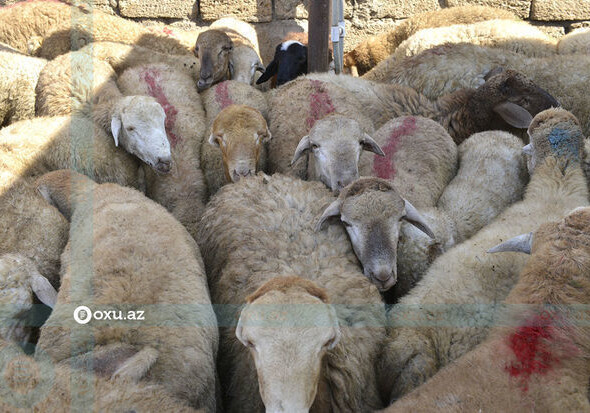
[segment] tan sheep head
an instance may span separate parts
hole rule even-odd
[[[160,173],[169,173],[172,162],[170,144],[168,140],[165,128],[165,113],[163,108],[153,97],[145,96],[128,96],[123,98],[117,106],[111,121],[111,130],[116,146],[120,144],[128,152],[137,157]]]
[[[46,305],[53,307],[57,299],[57,293],[48,280],[39,273],[34,263],[26,257],[16,254],[6,254],[0,257],[0,338],[8,341],[21,342],[27,342],[30,334],[30,329],[23,325],[26,314],[33,307],[33,292]]]
[[[364,275],[382,291],[390,289],[397,281],[397,248],[400,231],[401,220],[405,220],[412,224],[432,238],[435,236],[424,219],[412,205],[409,201],[402,198],[390,182],[383,179],[370,177],[359,179],[346,187],[335,201],[326,208],[316,226],[316,230],[320,231],[327,218],[339,216],[347,231],[354,250],[363,267]]]
[[[231,57],[233,46],[232,40],[227,34],[219,30],[211,29],[199,34],[196,43],[194,53],[199,60],[200,66],[200,75],[197,84],[198,91],[202,91],[223,80],[228,80],[233,78],[232,74],[233,70],[231,62]]]
[[[241,178],[254,175],[260,158],[260,154],[264,143],[268,142],[272,138],[265,119],[259,111],[246,105],[230,105],[221,111],[214,120],[208,143],[221,149],[225,175],[228,182],[238,182]]]
[[[313,171],[314,175],[333,191],[338,192],[347,185],[359,177],[359,162],[362,151],[366,150],[384,156],[384,153],[378,144],[364,131],[356,120],[337,114],[331,114],[316,122],[310,131],[309,135],[303,137],[297,147],[291,165],[295,163],[306,151],[310,151],[310,167]]]
[[[294,276],[283,276],[272,279],[247,298],[247,304],[242,311],[236,330],[236,336],[251,352],[257,371],[260,394],[266,408],[266,412],[280,412],[299,413],[308,412],[316,396],[322,368],[324,355],[338,344],[341,335],[335,310],[329,303],[325,291],[310,281]]]

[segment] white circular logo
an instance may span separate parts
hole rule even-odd
[[[73,316],[76,322],[80,324],[85,324],[89,322],[92,318],[92,314],[90,309],[86,306],[78,306],[74,311]]]

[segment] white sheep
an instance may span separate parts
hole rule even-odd
[[[199,236],[208,274],[213,300],[223,311],[222,319],[231,320],[245,303],[237,328],[222,328],[219,362],[225,408],[229,411],[261,411],[266,406],[267,411],[297,411],[308,411],[313,402],[324,411],[369,411],[381,405],[376,386],[374,365],[383,335],[383,304],[377,289],[362,275],[344,230],[337,227],[317,234],[314,230],[315,221],[326,203],[333,199],[328,189],[318,182],[307,182],[279,174],[270,176],[261,175],[224,186],[208,204],[202,219]]]
[[[587,364],[589,335],[587,325],[587,314],[583,308],[588,306],[590,294],[588,271],[590,264],[590,208],[577,208],[559,222],[548,222],[524,237],[528,242],[522,243],[518,249],[507,249],[501,244],[498,251],[519,251],[532,253],[521,272],[518,281],[505,300],[496,326],[490,331],[487,340],[440,371],[426,383],[382,412],[387,413],[414,411],[428,412],[499,411],[529,410],[533,405],[535,411],[590,411],[587,394],[590,371]]]
[[[87,177],[69,170],[49,172],[36,181],[42,196],[71,221],[71,235],[62,257],[61,277],[62,282],[53,311],[41,330],[36,352],[38,356],[47,355],[57,363],[93,351],[96,345],[132,346],[137,353],[121,361],[112,373],[112,377],[125,377],[137,382],[143,379],[160,384],[175,396],[209,412],[215,412],[215,362],[218,340],[216,318],[211,305],[204,268],[197,244],[183,226],[162,207],[133,189],[111,184],[97,184]],[[94,318],[81,329],[72,313],[80,305],[87,305]],[[120,316],[102,320],[94,314],[101,311],[115,311]],[[134,311],[134,319],[120,320]]]
[[[194,53],[199,58],[200,68],[200,73],[197,85],[200,91],[204,90],[221,81],[232,79],[252,86],[256,80],[255,75],[257,71],[264,71],[258,47],[258,42],[255,29],[249,24],[233,17],[226,17],[213,22],[208,30],[201,32],[196,41]]]
[[[510,70],[490,76],[486,82],[476,89],[463,89],[445,95],[434,101],[411,88],[394,84],[384,84],[344,75],[314,74],[305,77],[326,82],[326,88],[333,84],[345,89],[355,97],[360,103],[361,112],[372,120],[377,129],[392,118],[407,115],[418,115],[436,120],[446,129],[458,145],[473,133],[488,130],[518,128],[526,128],[535,114],[552,106],[559,105],[556,100],[521,73]]]
[[[516,15],[506,10],[483,6],[470,5],[456,7],[444,8],[439,10],[417,14],[405,20],[387,32],[368,38],[354,47],[354,49],[344,55],[344,66],[352,72],[355,76],[362,75],[390,56],[402,42],[420,30],[428,28],[448,26],[455,24],[469,24],[487,20],[498,19],[517,20]]]
[[[59,283],[59,257],[67,241],[68,231],[68,223],[54,209],[47,206],[38,195],[30,182],[33,177],[56,169],[71,168],[92,177],[100,182],[112,182],[134,187],[140,187],[144,185],[143,171],[135,157],[115,146],[113,139],[108,135],[90,119],[78,116],[64,117],[40,117],[15,123],[0,130],[0,184],[1,188],[0,211],[0,230],[3,235],[0,239],[0,254],[12,252],[28,257],[34,261],[40,273],[46,277],[57,287]]]
[[[589,54],[590,52],[589,39],[590,41],[590,28],[586,27],[582,27],[571,31],[567,34],[559,39],[557,46],[558,53],[566,55],[569,54]]]
[[[68,52],[79,49],[94,41],[110,41],[143,46],[163,53],[174,54],[190,54],[192,45],[184,44],[178,37],[172,36],[163,31],[150,30],[138,23],[96,10],[89,10],[82,6],[70,6],[60,2],[38,1],[16,3],[9,7],[1,7],[0,12],[0,41],[24,53],[51,59]]]
[[[253,116],[261,126],[268,117],[268,107],[265,95],[260,91],[249,85],[231,80],[218,83],[207,89],[200,94],[207,117],[207,135],[210,139],[204,139],[201,148],[201,165],[207,184],[210,196],[216,193],[219,188],[229,181],[224,172],[224,161],[221,153],[225,151],[224,155],[228,160],[233,159],[234,162],[241,158],[243,158],[255,148],[260,152],[256,170],[267,171],[267,156],[266,143],[272,138],[269,130],[267,136],[261,133],[262,142],[250,141],[254,146],[248,145],[249,149],[228,152],[226,148],[220,151],[219,147],[211,137],[214,122],[222,111],[233,105],[246,105],[259,112]],[[248,139],[254,135],[242,135]],[[262,132],[264,128],[259,128],[256,133]],[[232,125],[231,129],[237,129]],[[231,124],[231,119],[227,119]]]
[[[16,52],[5,50],[0,50],[0,73],[2,73],[0,80],[0,127],[19,120],[31,118],[35,116],[35,88],[40,73],[47,62],[45,59],[30,57]]]
[[[195,236],[197,223],[203,210],[203,205],[207,198],[207,189],[200,163],[200,149],[206,131],[205,115],[201,101],[193,80],[189,75],[164,64],[164,63],[132,67],[124,71],[117,81],[124,94],[144,95],[155,100],[163,107],[166,114],[165,126],[171,150],[172,168],[167,174],[161,174],[156,171],[146,171],[146,195],[167,208],[188,230],[191,235]]]
[[[36,111],[39,116],[54,116],[75,113],[81,113],[91,118],[106,131],[112,134],[116,146],[120,143],[124,148],[161,173],[168,173],[171,168],[171,149],[165,130],[165,111],[154,97],[133,95],[123,96],[116,83],[116,75],[109,64],[83,51],[78,51],[65,54],[49,62],[41,72],[36,89],[37,94]]]
[[[492,315],[488,310],[508,294],[525,262],[523,257],[513,254],[486,254],[488,248],[515,235],[530,231],[544,222],[559,219],[572,209],[589,203],[586,180],[580,165],[582,150],[582,136],[579,124],[574,116],[562,109],[549,109],[538,114],[529,127],[530,140],[539,143],[536,147],[549,149],[537,157],[537,163],[523,199],[507,209],[492,222],[469,239],[446,252],[434,262],[418,284],[390,313],[394,327],[391,333],[391,341],[387,346],[382,357],[381,376],[384,387],[392,389],[392,399],[396,399],[423,382],[440,368],[471,349],[484,338]]]

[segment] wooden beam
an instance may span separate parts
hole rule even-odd
[[[309,18],[308,22],[309,27],[308,60],[308,72],[327,72],[329,68],[329,54],[328,50],[329,46],[331,10],[332,0],[310,0],[309,5]]]

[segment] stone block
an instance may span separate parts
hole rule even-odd
[[[200,16],[203,20],[212,21],[225,16],[233,16],[248,22],[270,22],[272,19],[272,5],[271,0],[200,0]]]
[[[128,17],[173,18],[191,18],[196,16],[197,12],[197,0],[119,0],[119,8],[121,16]]]
[[[309,0],[275,0],[275,19],[307,19],[309,16]],[[344,5],[344,17],[348,18],[352,17],[353,9],[353,5],[351,0],[345,0]]]
[[[540,22],[532,22],[534,26],[551,36],[555,38],[559,38],[563,36],[565,33],[565,28],[563,25],[557,24],[548,23]]]
[[[531,0],[445,0],[448,7],[471,5],[481,5],[499,8],[513,12],[516,15],[521,18],[528,18],[530,14],[531,4]]]
[[[553,0],[533,0],[531,11],[531,19],[535,20],[550,21],[577,20],[589,19],[590,14],[590,0],[561,0],[557,1]]]
[[[406,18],[418,13],[437,10],[441,8],[438,0],[374,0],[370,2],[371,12],[374,18],[380,19],[385,18],[393,18],[395,19]],[[359,3],[357,7],[363,7],[363,3]]]

